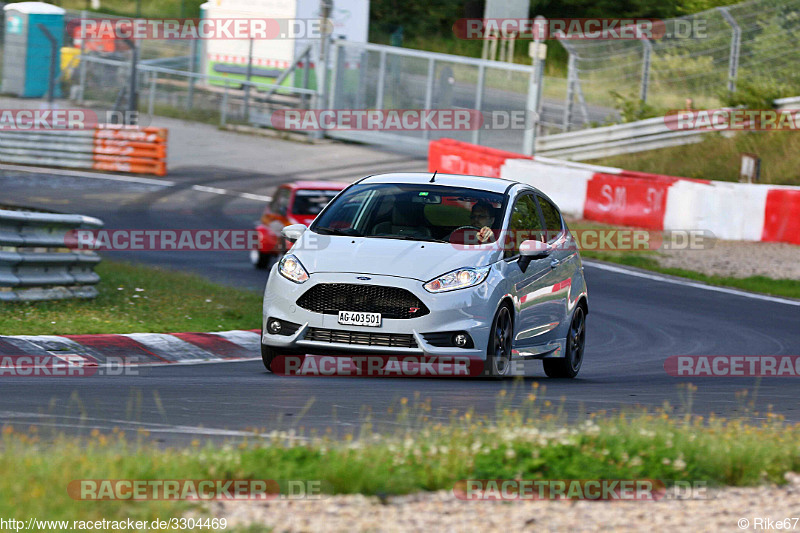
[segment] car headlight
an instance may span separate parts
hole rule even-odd
[[[490,266],[478,268],[461,268],[445,274],[426,283],[424,287],[428,292],[435,293],[443,292],[466,288],[477,285],[485,280],[491,267]]]
[[[293,254],[287,254],[280,261],[278,270],[282,276],[298,284],[303,283],[309,279],[308,273],[298,259]]]

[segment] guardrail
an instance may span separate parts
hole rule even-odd
[[[103,223],[98,219],[81,215],[40,213],[0,209],[0,302],[49,300],[72,298],[94,298],[97,294],[95,286],[101,278],[92,270],[101,258],[94,252],[69,250],[66,246],[67,232],[78,229],[103,227]]]
[[[677,130],[668,126],[668,120],[677,121],[677,116],[668,117],[659,117],[623,124],[539,137],[536,141],[536,154],[551,157],[568,158],[574,160],[585,160],[700,142],[707,131],[699,130]]]
[[[778,110],[800,109],[800,96],[796,97],[792,97],[782,98],[774,100],[774,104]]]
[[[36,165],[151,174],[166,176],[166,163],[167,130],[163,128],[130,128],[106,125],[82,130],[0,131],[0,161]]]

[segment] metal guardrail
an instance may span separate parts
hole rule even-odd
[[[92,270],[101,260],[96,253],[88,251],[74,251],[67,248],[67,233],[73,230],[103,227],[103,223],[98,219],[81,215],[40,213],[0,209],[0,302],[45,300],[75,298],[93,298],[98,295],[95,286],[101,278]]]
[[[16,163],[109,171],[118,171],[154,174],[160,176],[166,175],[166,145],[167,131],[162,128],[128,128],[116,126],[99,126],[81,130],[51,130],[29,131],[16,130],[0,131],[0,161]]]
[[[676,114],[668,117],[659,117],[623,124],[552,135],[537,138],[535,154],[549,157],[566,158],[578,161],[682,145],[700,142],[704,134],[713,131],[708,129],[698,130],[679,130],[676,126],[670,127],[669,123],[678,121]],[[774,105],[779,110],[800,109],[800,97],[788,97],[775,100]]]
[[[546,136],[538,138],[536,144],[536,154],[550,157],[567,158],[574,160],[585,160],[700,142],[707,130],[678,130],[667,125],[669,120],[676,121],[676,116],[670,117],[658,117],[625,124],[589,129],[566,133]]]
[[[795,97],[790,97],[777,99],[773,102],[778,110],[800,109],[800,96]]]

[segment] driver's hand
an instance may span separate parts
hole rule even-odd
[[[493,242],[495,238],[494,234],[491,228],[484,226],[478,233],[478,239],[480,243]]]

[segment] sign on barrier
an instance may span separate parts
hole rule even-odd
[[[659,230],[663,229],[664,215],[666,208],[668,189],[677,179],[669,180],[650,180],[603,174],[596,174],[588,183],[584,211],[585,218],[604,222]]]

